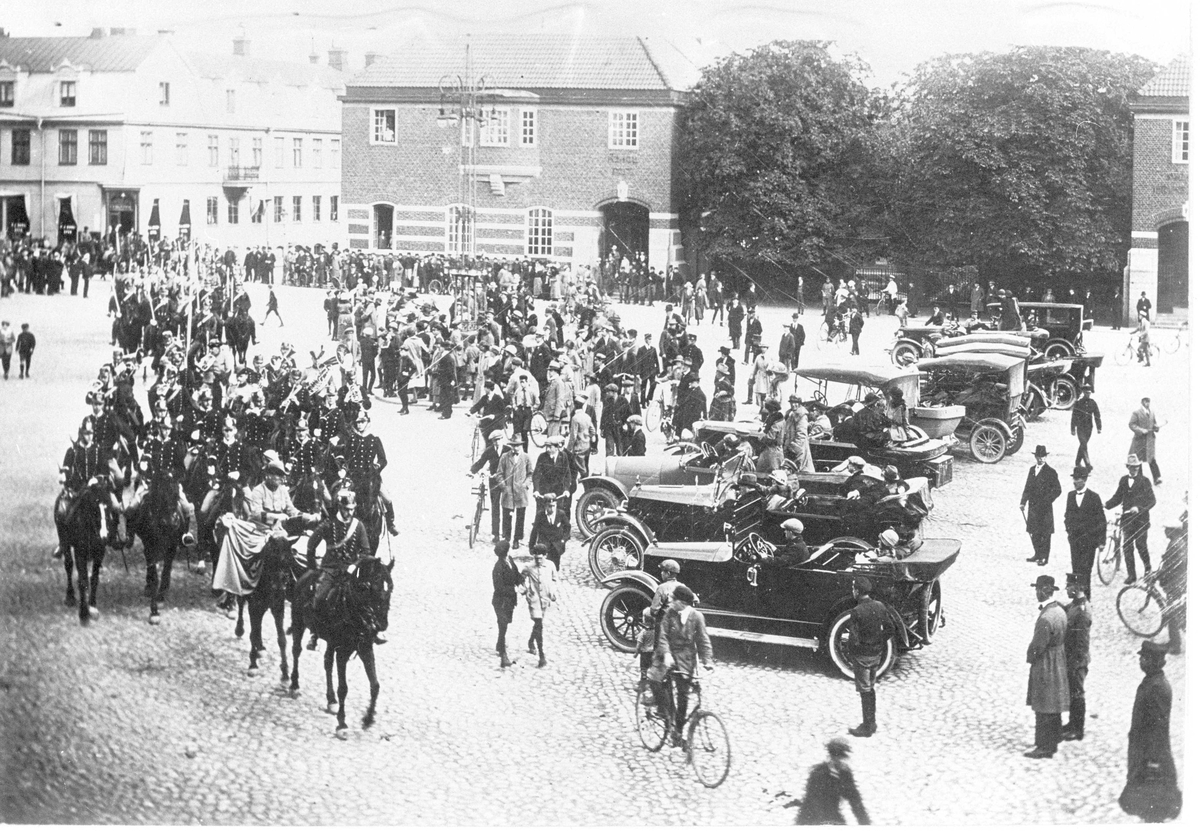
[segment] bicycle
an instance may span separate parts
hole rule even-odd
[[[476,498],[476,503],[472,521],[468,523],[468,537],[469,547],[473,548],[474,542],[478,539],[481,520],[482,515],[487,508],[487,491],[486,474],[483,470],[475,476],[475,483],[472,487],[471,492]]]
[[[685,722],[685,741],[683,747],[686,761],[691,765],[699,781],[707,788],[716,788],[727,779],[731,761],[731,751],[727,731],[721,719],[715,713],[702,709],[701,684],[697,678],[685,679],[679,673],[671,671],[664,682],[664,694],[667,712],[661,712],[654,697],[650,680],[644,676],[638,681],[635,709],[639,739],[644,747],[652,752],[657,752],[663,747],[675,718],[676,699],[674,684],[687,679],[691,685],[689,699],[691,706]]]
[[[839,315],[836,319],[833,330],[831,331],[826,320],[822,322],[819,330],[817,344],[819,348],[822,344],[831,343],[836,347],[844,347],[848,340],[848,335],[844,318]]]
[[[1120,568],[1122,552],[1123,532],[1119,519],[1110,520],[1108,534],[1106,542],[1096,559],[1096,568],[1098,578],[1103,585],[1110,585]]]
[[[1130,632],[1144,638],[1153,638],[1165,627],[1167,618],[1167,611],[1170,605],[1166,596],[1158,581],[1158,571],[1151,571],[1146,573],[1134,583],[1124,586],[1119,592],[1116,599],[1117,612],[1122,622]]]
[[[1179,350],[1182,346],[1186,351],[1188,336],[1188,324],[1185,322],[1177,328],[1173,330],[1175,336],[1164,339],[1162,346],[1162,352],[1166,354],[1173,354]]]
[[[1115,354],[1114,359],[1118,365],[1123,366],[1130,364],[1135,357],[1141,358],[1141,351],[1138,334],[1134,330],[1125,346]],[[1147,341],[1146,348],[1147,357],[1153,362],[1161,356],[1161,348],[1152,341]],[[1176,350],[1178,347],[1178,339],[1175,345]]]

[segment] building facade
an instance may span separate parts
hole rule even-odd
[[[186,53],[170,35],[143,36],[96,29],[90,37],[0,38],[0,226],[10,235],[29,234],[56,244],[82,231],[136,231],[149,240],[187,235],[196,240],[239,246],[326,242],[340,239],[341,72],[326,66],[265,61],[246,56],[247,42],[236,40],[233,55]]]
[[[556,36],[495,36],[405,49],[395,56],[380,58],[347,83],[342,115],[345,232],[351,247],[591,263],[614,247],[625,257],[645,256],[650,265],[661,268],[680,259],[680,240],[676,185],[678,129],[684,85],[671,77],[649,43],[639,38],[594,39],[573,43]]]
[[[1185,314],[1188,304],[1188,168],[1190,161],[1189,105],[1190,79],[1190,58],[1182,55],[1143,87],[1132,104],[1134,115],[1133,217],[1126,297],[1126,312],[1130,320],[1135,320],[1134,305],[1143,291],[1150,300],[1155,314]]]

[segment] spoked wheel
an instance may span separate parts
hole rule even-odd
[[[932,583],[928,584],[924,591],[924,605],[925,613],[921,622],[920,635],[925,642],[929,642],[942,623],[942,595],[940,581],[935,579]]]
[[[1159,593],[1148,581],[1144,580],[1124,587],[1119,592],[1117,598],[1117,609],[1120,619],[1131,632],[1143,638],[1152,638],[1162,630],[1165,624],[1165,603]]]
[[[977,461],[987,464],[995,464],[1005,456],[1008,436],[998,423],[992,423],[992,420],[986,420],[976,424],[971,431],[968,444],[972,457]]]
[[[636,650],[638,639],[643,629],[642,619],[644,610],[649,607],[652,599],[647,590],[640,586],[626,584],[617,586],[603,600],[600,609],[600,624],[606,638],[615,648],[623,652],[632,653]]]
[[[1121,554],[1121,532],[1119,528],[1108,535],[1105,546],[1099,552],[1096,561],[1097,577],[1103,585],[1110,585],[1119,570]]]
[[[1072,408],[1078,397],[1078,388],[1074,382],[1066,378],[1057,378],[1051,383],[1050,392],[1051,407],[1058,410],[1067,410]]]
[[[891,352],[891,359],[894,365],[901,368],[909,366],[915,363],[921,357],[920,350],[916,345],[910,342],[900,342],[895,345]]]
[[[1011,455],[1016,453],[1023,445],[1025,434],[1025,424],[1022,419],[1016,426],[1010,428],[1010,437],[1006,445],[1006,455]]]
[[[602,581],[617,571],[640,568],[643,558],[643,546],[637,536],[626,528],[618,526],[604,529],[590,543],[588,555],[589,565],[593,575],[598,581]]]
[[[1050,341],[1045,350],[1045,355],[1047,360],[1060,360],[1072,357],[1074,354],[1074,350],[1070,343],[1064,340],[1059,339]]]
[[[661,404],[656,400],[652,400],[646,407],[644,420],[646,429],[652,432],[658,431],[660,427],[662,419],[662,411]]]
[[[689,723],[687,738],[687,756],[699,780],[706,788],[714,788],[723,783],[728,775],[731,762],[731,748],[727,732],[721,719],[712,712],[701,710],[695,713]]]
[[[443,286],[439,280],[434,279],[429,282],[427,286],[427,293],[439,295],[443,294]]]
[[[854,668],[851,663],[848,650],[849,640],[850,609],[846,609],[836,617],[826,633],[824,645],[826,652],[837,669],[847,678],[854,678]],[[876,677],[883,677],[894,663],[896,656],[895,638],[889,638]]]
[[[1134,356],[1134,348],[1130,345],[1121,350],[1117,351],[1114,357],[1116,364],[1120,366],[1126,366],[1131,362]]]
[[[477,501],[472,522],[469,526],[469,536],[468,540],[470,548],[473,548],[474,542],[478,539],[480,525],[484,507],[484,495],[481,491]]]
[[[548,423],[544,415],[540,412],[535,412],[532,416],[530,426],[530,437],[533,443],[539,448],[544,446],[547,438]]]
[[[592,536],[596,531],[596,522],[605,510],[616,509],[619,504],[618,497],[610,491],[600,488],[588,488],[576,502],[575,507],[575,518],[576,524],[582,534],[586,537]]]
[[[668,725],[665,717],[660,713],[649,681],[643,678],[636,687],[635,714],[639,739],[644,747],[651,752],[658,752],[664,744],[668,733]]]

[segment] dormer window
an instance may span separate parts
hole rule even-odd
[[[10,108],[14,106],[15,102],[15,81],[4,81],[0,80],[0,107],[5,108]]]
[[[61,81],[59,84],[60,107],[72,107],[76,106],[76,99],[77,81]]]

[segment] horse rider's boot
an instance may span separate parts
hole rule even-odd
[[[395,512],[392,504],[388,503],[386,510],[386,523],[389,534],[393,536],[398,536],[399,532],[395,524]]]
[[[183,544],[190,547],[195,546],[198,535],[198,529],[195,511],[191,504],[182,497],[179,502],[179,508],[181,513],[186,517],[188,526],[182,537]]]

